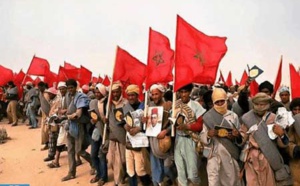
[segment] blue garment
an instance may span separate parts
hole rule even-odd
[[[157,184],[162,183],[165,176],[169,177],[173,182],[176,179],[177,175],[176,170],[173,163],[170,167],[164,166],[164,161],[166,160],[158,158],[153,155],[152,151],[150,151],[150,158],[152,177],[152,181],[154,184],[155,185],[159,185]]]
[[[29,104],[27,108],[27,110],[26,115],[28,116],[30,124],[33,128],[37,128],[37,124],[36,117],[35,109],[30,107],[32,106]]]
[[[102,152],[100,149],[102,142],[102,138],[100,137],[99,141],[91,140],[91,154],[92,164],[94,168],[95,168],[97,172],[96,177],[100,178],[101,179],[106,182],[108,180],[107,165],[106,158],[106,154],[102,153]]]

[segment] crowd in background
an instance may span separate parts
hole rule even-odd
[[[39,82],[36,86],[31,82],[25,82],[23,96],[18,96],[18,90],[12,81],[0,89],[0,120],[7,116],[8,123],[13,127],[28,121],[29,129],[41,128],[43,150],[48,150],[48,156],[43,160],[51,162],[46,166],[50,168],[60,168],[60,154],[65,151],[68,155],[69,172],[61,180],[66,181],[76,178],[76,167],[82,164],[82,158],[90,164],[90,173],[92,177],[87,182],[103,185],[108,181],[108,168],[112,168],[115,185],[169,185],[216,185],[230,186],[248,185],[253,186],[300,185],[300,180],[297,176],[300,166],[300,98],[290,99],[289,87],[283,86],[278,90],[280,100],[274,99],[274,87],[268,80],[259,85],[259,92],[254,97],[250,97],[249,80],[245,85],[228,87],[221,82],[213,86],[190,84],[181,87],[176,94],[176,102],[172,103],[173,97],[172,86],[168,85],[154,84],[149,88],[149,99],[146,103],[139,99],[140,87],[134,84],[125,87],[119,82],[113,82],[111,86],[107,87],[100,83],[80,86],[76,80],[70,79],[65,82],[59,82],[56,87],[49,87],[45,82]],[[154,137],[147,137],[147,147],[141,146],[135,147],[130,139],[146,133],[144,125],[150,119],[146,114],[148,107],[163,107],[162,125],[159,134]],[[137,123],[132,124],[125,116],[136,112]],[[116,117],[116,111],[122,107],[121,114]],[[157,111],[152,113],[150,117],[157,117]],[[179,121],[182,115],[184,120]],[[91,150],[87,152],[89,145]]]

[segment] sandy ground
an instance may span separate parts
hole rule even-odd
[[[30,186],[73,186],[78,185],[82,186],[89,185],[97,185],[96,183],[92,184],[89,182],[92,177],[89,173],[90,167],[86,161],[82,159],[83,164],[77,167],[77,174],[75,179],[65,182],[61,182],[61,178],[67,175],[68,171],[68,167],[67,152],[62,152],[60,162],[61,167],[56,169],[51,169],[47,167],[47,163],[42,160],[47,156],[47,151],[39,151],[43,146],[40,144],[41,140],[41,132],[40,128],[28,130],[28,126],[19,122],[19,125],[15,127],[10,127],[12,126],[6,123],[8,122],[5,118],[0,124],[0,128],[6,128],[8,134],[11,139],[0,145],[0,184],[30,184]],[[111,170],[109,170],[109,182],[104,185],[113,186],[113,177]]]

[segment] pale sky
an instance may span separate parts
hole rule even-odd
[[[83,65],[91,70],[94,75],[105,74],[111,75],[115,58],[116,46],[118,45],[146,64],[147,59],[148,31],[150,26],[168,37],[174,50],[176,27],[176,15],[178,14],[184,19],[198,29],[208,35],[227,36],[228,52],[220,63],[220,67],[226,80],[229,69],[233,74],[233,79],[240,80],[242,73],[248,63],[250,67],[256,65],[263,69],[264,73],[257,79],[259,83],[267,79],[273,83],[276,76],[281,55],[283,55],[283,84],[289,83],[289,75],[288,64],[293,63],[297,69],[300,65],[300,10],[300,0],[294,0],[190,0],[64,0],[0,0],[0,64],[17,72],[22,68],[26,72],[34,54],[48,60],[52,71],[57,72],[59,66],[65,61],[77,66]]]

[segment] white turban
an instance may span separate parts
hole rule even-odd
[[[58,84],[57,88],[63,87],[67,87],[65,82],[62,81],[61,80]]]
[[[163,85],[159,84],[153,84],[150,88],[150,92],[153,92],[151,91],[157,89],[163,93],[164,93],[166,89],[165,88]]]
[[[289,87],[286,86],[282,86],[281,88],[280,86],[279,93],[288,92],[289,92]]]
[[[96,85],[96,89],[98,89],[103,96],[106,96],[107,94],[107,89],[103,84],[99,83]]]

